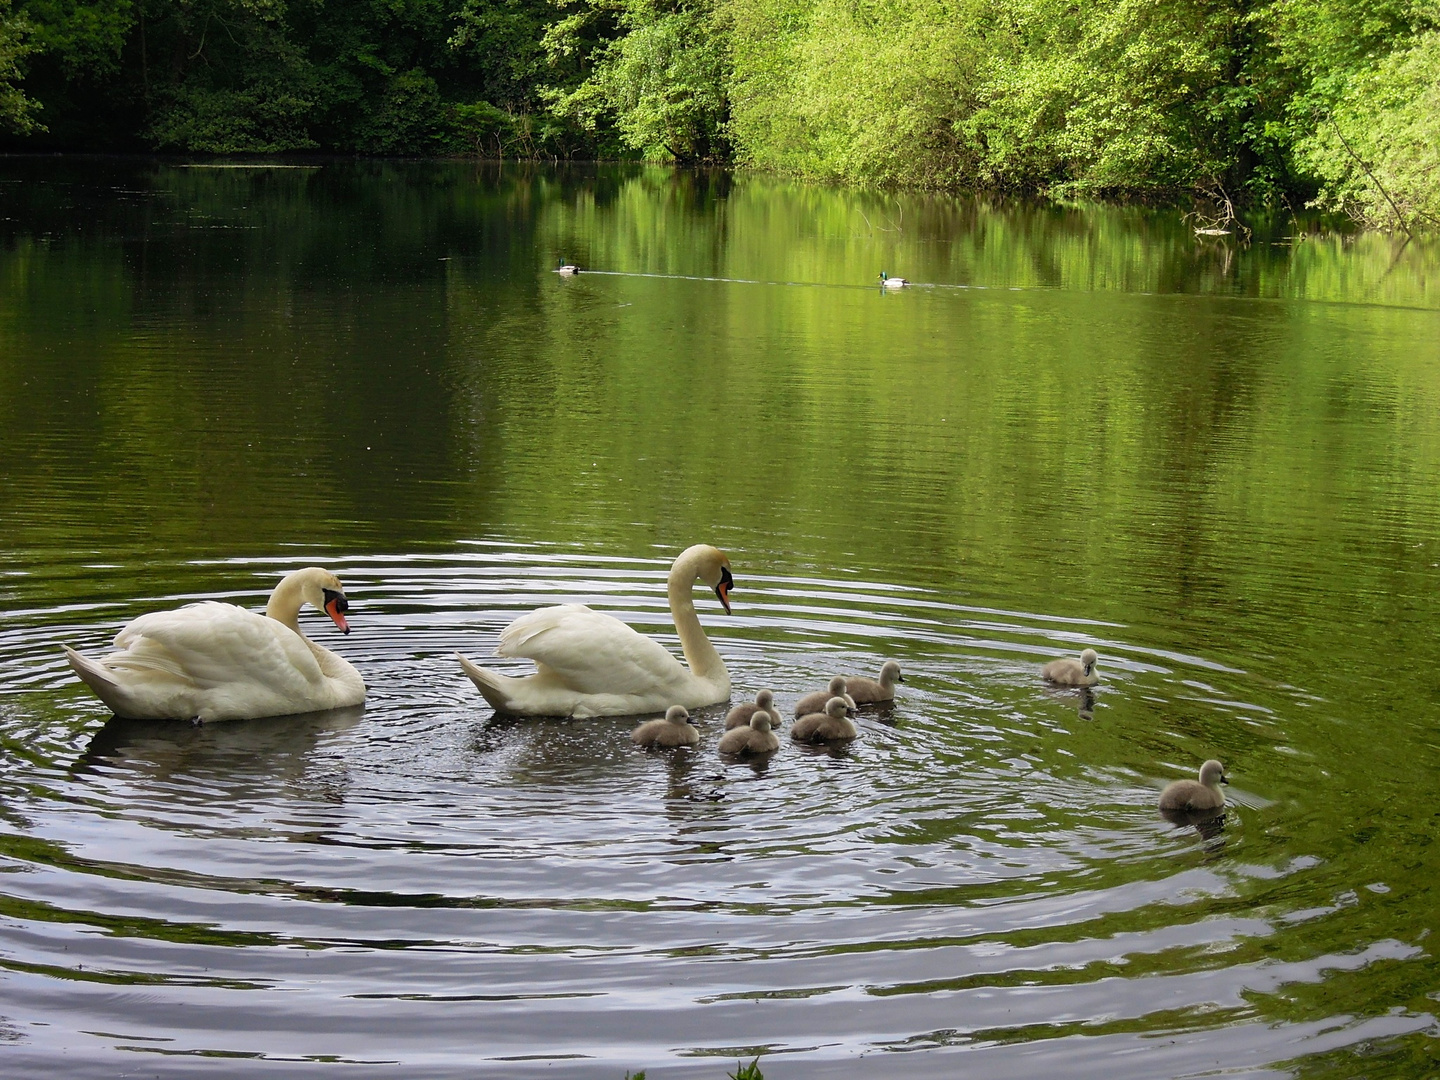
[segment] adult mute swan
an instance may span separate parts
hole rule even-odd
[[[114,640],[117,651],[95,660],[63,645],[74,672],[120,717],[134,719],[177,719],[207,721],[254,718],[333,709],[361,704],[366,697],[366,686],[353,665],[304,636],[297,619],[304,603],[324,611],[348,635],[348,601],[336,575],[312,566],[287,575],[274,589],[263,616],[235,605],[209,601],[140,616],[122,629]]]
[[[525,657],[534,661],[538,670],[533,676],[513,677],[482,668],[460,655],[460,664],[490,705],[499,712],[522,715],[592,717],[660,712],[677,703],[691,710],[729,699],[731,681],[721,657],[707,638],[695,612],[691,591],[697,579],[713,589],[728,615],[728,595],[734,584],[726,554],[709,545],[695,545],[680,553],[668,574],[667,589],[670,609],[688,667],[676,660],[665,647],[611,616],[574,604],[543,607],[518,618],[502,630],[495,655],[505,657]]]

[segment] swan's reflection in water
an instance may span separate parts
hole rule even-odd
[[[1074,705],[1079,718],[1086,721],[1093,720],[1096,697],[1094,688],[1087,686],[1075,688],[1047,686],[1045,690],[1046,694],[1053,699]]]
[[[289,795],[341,803],[346,785],[344,767],[317,767],[316,750],[323,741],[348,731],[360,722],[365,713],[364,705],[330,711],[199,725],[174,721],[133,720],[113,717],[96,732],[69,770],[75,778],[124,776],[132,780],[166,787],[169,793],[191,801],[241,803],[273,800],[279,786]]]
[[[1162,808],[1158,811],[1164,819],[1179,827],[1192,827],[1202,840],[1207,851],[1216,852],[1225,846],[1226,808],[1222,807],[1197,810],[1187,810]]]
[[[861,706],[858,711],[857,721],[862,720],[872,721],[888,727],[895,727],[899,725],[896,715],[896,704],[894,700],[884,702],[869,704]]]

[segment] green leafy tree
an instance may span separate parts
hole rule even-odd
[[[8,0],[0,0],[0,128],[23,134],[33,130],[40,126],[35,118],[39,105],[26,96],[17,84],[23,76],[22,61],[35,47],[28,39],[30,27],[24,19],[13,14]]]
[[[1296,141],[1298,154],[1324,181],[1316,203],[1330,209],[1341,210],[1366,223],[1408,230],[1417,226],[1440,227],[1440,32],[1431,32],[1415,39],[1410,48],[1389,54],[1375,66],[1358,74],[1333,99],[1330,112],[1314,114],[1313,127]]]
[[[272,153],[317,146],[308,129],[317,103],[317,74],[300,47],[289,37],[285,0],[149,0],[156,5],[147,27],[147,43],[165,63],[146,73],[153,110],[148,134],[158,146],[214,153],[250,152]]]
[[[707,0],[682,0],[674,4],[653,0],[630,0],[616,5],[604,0],[572,15],[552,29],[545,42],[552,57],[582,56],[589,74],[572,89],[552,86],[545,95],[551,112],[594,134],[612,126],[625,146],[647,158],[692,163],[712,163],[728,160],[728,34]],[[613,27],[613,37],[585,38],[599,26]]]
[[[945,186],[974,173],[970,152],[957,137],[955,126],[975,109],[977,88],[990,65],[992,45],[985,35],[995,29],[985,3],[971,0],[728,0],[727,13],[733,29],[732,135],[742,160],[765,167],[853,181]]]

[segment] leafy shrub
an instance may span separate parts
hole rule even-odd
[[[40,126],[34,117],[40,106],[25,95],[17,85],[22,76],[21,60],[34,49],[28,40],[30,26],[25,20],[12,14],[8,0],[0,0],[0,128],[24,134]]]
[[[1419,36],[1411,47],[1389,54],[1378,65],[1352,79],[1338,97],[1331,115],[1314,114],[1312,129],[1298,140],[1300,158],[1324,181],[1316,203],[1326,208],[1342,210],[1369,224],[1407,228],[1420,223],[1440,228],[1440,31]]]

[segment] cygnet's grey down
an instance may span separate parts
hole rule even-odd
[[[669,707],[664,718],[648,721],[641,724],[632,731],[631,738],[638,745],[644,747],[667,747],[692,746],[699,742],[699,732],[689,721],[688,711],[682,706],[677,705]]]
[[[898,662],[891,660],[884,663],[880,669],[878,681],[862,676],[850,676],[845,679],[845,691],[857,705],[894,701],[896,682],[905,682]]]
[[[813,692],[804,696],[796,703],[793,715],[798,718],[810,714],[822,713],[831,697],[839,696],[844,700],[849,708],[856,708],[856,703],[846,690],[846,679],[842,676],[835,676],[830,681],[826,690]]]
[[[1229,784],[1222,763],[1214,759],[1205,761],[1200,769],[1198,781],[1185,779],[1172,782],[1162,792],[1159,802],[1160,810],[1189,811],[1218,809],[1225,805],[1225,796],[1220,788],[1220,784]]]
[[[737,755],[770,753],[779,748],[779,740],[771,729],[771,713],[762,709],[757,709],[746,726],[737,727],[725,733],[721,738],[718,745],[719,753]]]
[[[829,699],[824,712],[808,714],[797,719],[791,728],[791,738],[798,742],[825,742],[851,740],[858,736],[858,731],[847,715],[853,708],[844,698],[836,696]]]
[[[1101,680],[1096,668],[1098,657],[1093,649],[1087,648],[1080,655],[1079,659],[1071,658],[1062,658],[1047,663],[1042,670],[1042,676],[1047,680],[1058,685],[1071,686],[1093,686]]]
[[[725,727],[726,731],[741,727],[749,727],[752,716],[758,711],[765,711],[771,714],[771,727],[778,727],[781,719],[773,706],[773,692],[767,689],[762,689],[756,695],[754,702],[743,703],[732,708],[725,717]]]

